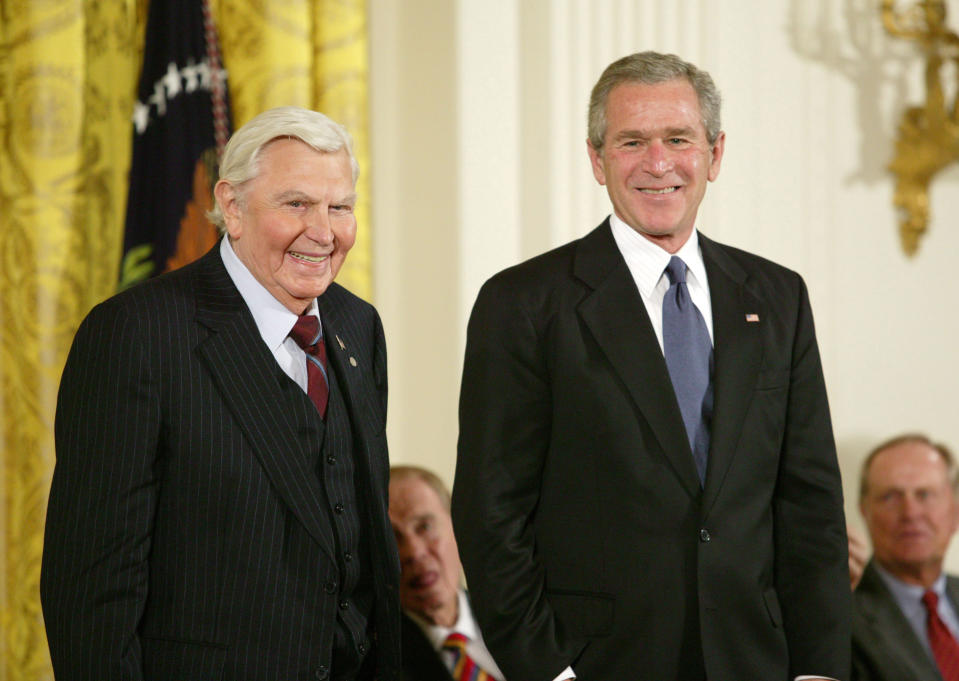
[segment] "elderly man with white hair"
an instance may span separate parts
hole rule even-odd
[[[264,112],[237,131],[225,149],[212,217],[225,237],[197,262],[129,289],[94,308],[77,333],[61,382],[56,421],[56,461],[46,531],[40,593],[56,678],[107,681],[115,679],[345,680],[396,679],[399,672],[398,562],[387,514],[388,457],[384,431],[387,389],[384,335],[375,309],[333,282],[355,240],[356,164],[347,130],[321,114],[292,106]]]

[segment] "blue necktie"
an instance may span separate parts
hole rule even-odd
[[[677,256],[672,256],[665,270],[670,282],[670,286],[663,299],[663,338],[665,359],[680,409],[701,484],[705,479],[710,434],[709,430],[713,407],[712,374],[712,346],[702,314],[691,300],[686,282],[686,263]]]

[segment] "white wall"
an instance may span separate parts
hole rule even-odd
[[[892,176],[884,169],[892,155],[895,126],[904,105],[922,100],[921,62],[914,46],[883,34],[876,0],[511,0],[371,0],[373,183],[375,301],[384,318],[390,350],[391,400],[389,434],[393,461],[425,464],[451,479],[455,456],[457,394],[466,320],[479,284],[495,271],[587,232],[610,211],[604,194],[591,177],[585,151],[585,112],[589,89],[606,64],[621,55],[645,49],[675,52],[710,71],[723,93],[727,143],[722,174],[708,192],[699,218],[702,231],[795,268],[806,278],[814,307],[846,489],[849,524],[862,526],[853,500],[860,459],[873,443],[904,430],[922,430],[959,450],[956,386],[959,381],[959,290],[951,267],[959,252],[959,163],[933,181],[931,225],[917,256],[908,259],[901,250],[892,202]],[[959,29],[959,0],[948,0],[951,27]],[[959,565],[959,548],[949,562]]]

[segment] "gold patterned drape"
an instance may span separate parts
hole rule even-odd
[[[53,420],[59,376],[76,327],[91,306],[114,292],[119,264],[131,145],[131,114],[140,62],[147,0],[0,0],[0,425],[0,681],[36,681],[52,679],[38,598],[43,519],[54,457]],[[347,126],[353,135],[362,172],[358,188],[359,239],[337,280],[364,298],[371,293],[368,162],[366,0],[212,0],[232,95],[236,127],[265,108],[292,103],[318,109]]]

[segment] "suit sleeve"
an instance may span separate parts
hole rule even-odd
[[[542,472],[550,441],[551,425],[551,389],[541,337],[511,288],[494,279],[482,288],[469,321],[459,412],[460,430],[452,512],[457,539],[478,621],[490,650],[507,678],[549,681],[572,662],[579,651],[564,643],[545,593],[544,569],[537,555],[533,529]]]
[[[110,304],[96,308],[80,327],[71,349],[61,381],[55,427],[57,457],[47,514],[41,578],[41,598],[52,662],[57,679],[101,681],[142,679],[142,667],[137,629],[147,596],[148,560],[157,490],[156,470],[160,415],[154,372],[143,352],[144,342],[136,323]]]
[[[851,598],[848,583],[848,561],[842,490],[820,357],[816,342],[812,314],[805,285],[799,280],[796,329],[793,341],[788,403],[780,457],[779,475],[774,501],[775,547],[775,578],[789,650],[790,679],[800,675],[819,675],[844,680],[849,678],[850,660],[850,620]]]

